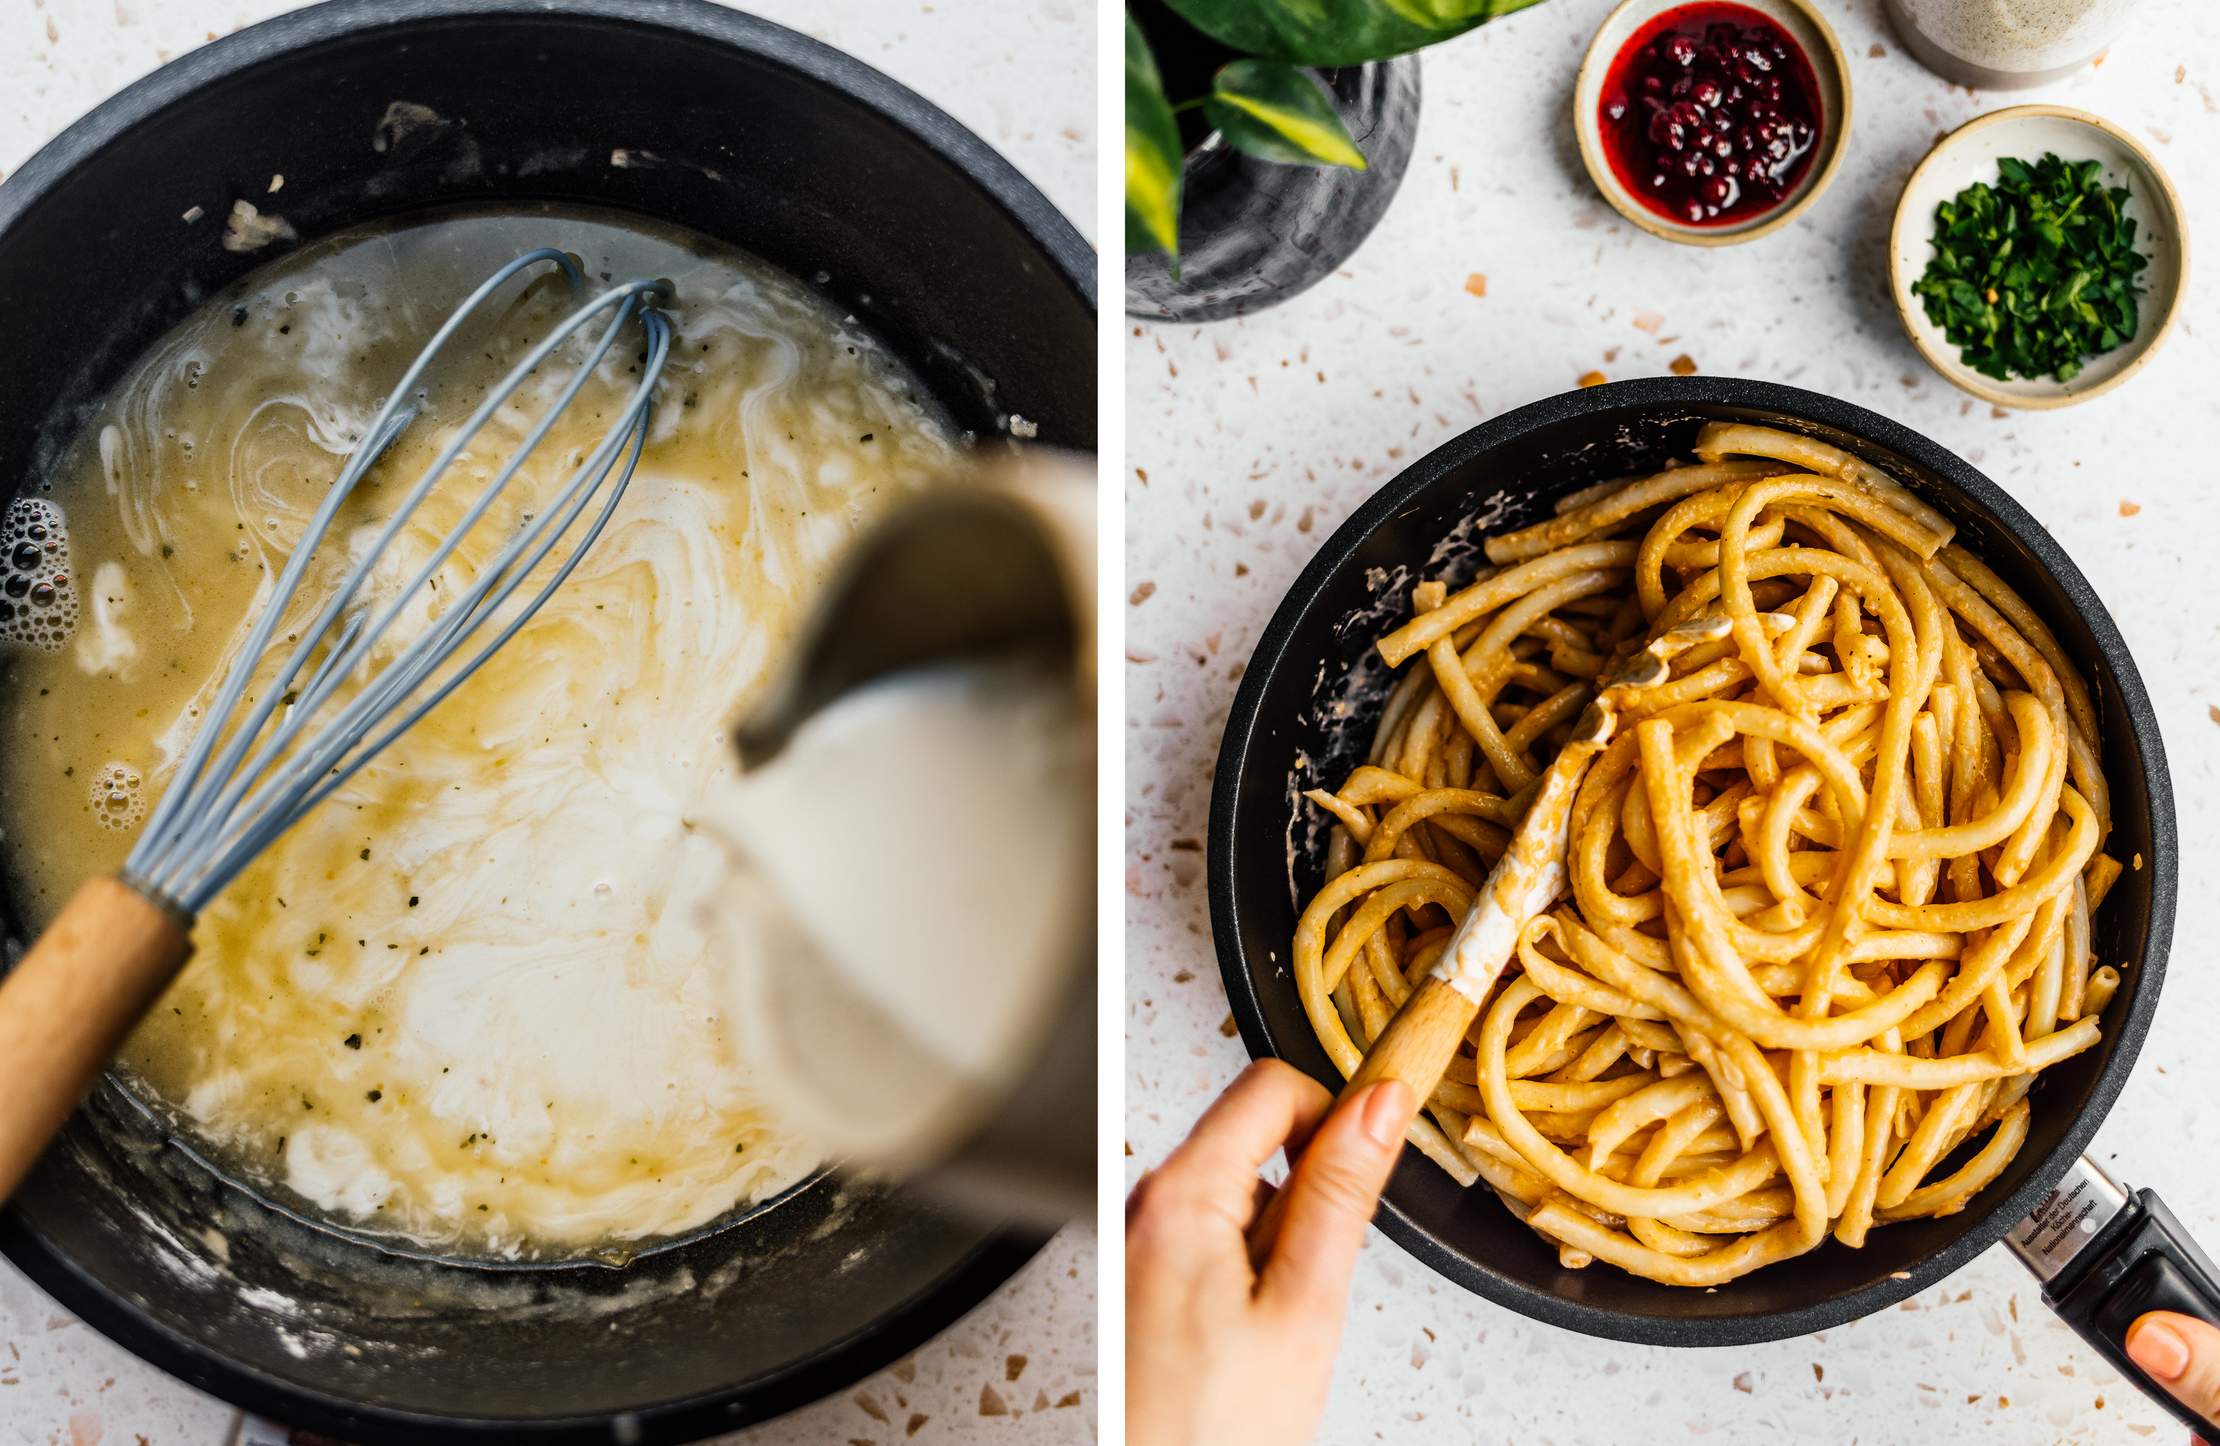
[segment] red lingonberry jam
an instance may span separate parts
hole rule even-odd
[[[1720,225],[1745,220],[1781,204],[1809,171],[1825,119],[1811,63],[1793,38],[1763,12],[1723,0],[1699,0],[1662,13],[1633,35],[1614,59],[1602,89],[1599,120],[1607,161],[1624,186],[1650,210],[1685,225]]]

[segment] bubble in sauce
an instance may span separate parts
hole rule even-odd
[[[119,831],[136,827],[146,814],[144,781],[139,771],[124,763],[112,761],[103,765],[96,773],[91,787],[91,806],[96,820],[102,827]]]
[[[12,500],[0,520],[0,643],[17,643],[53,652],[67,642],[77,626],[79,606],[74,582],[65,519],[60,507],[47,498],[27,497]]]

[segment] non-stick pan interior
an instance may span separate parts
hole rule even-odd
[[[91,405],[152,339],[291,241],[243,251],[225,223],[243,201],[305,241],[387,214],[446,204],[588,203],[637,211],[749,249],[823,289],[900,350],[959,422],[987,438],[1018,415],[1053,445],[1092,448],[1095,412],[1093,256],[1069,225],[981,141],[873,70],[788,31],[693,0],[342,0],[242,32],[191,54],[101,107],[0,186],[0,475],[9,490],[36,487]],[[350,1440],[523,1439],[528,1429],[584,1439],[663,1440],[756,1420],[844,1385],[923,1340],[973,1305],[1029,1256],[1038,1241],[940,1212],[901,1192],[822,1181],[732,1227],[628,1266],[501,1272],[398,1259],[281,1218],[213,1176],[104,1090],[0,1219],[0,1247],[64,1304],[164,1369],[234,1400]]]
[[[2175,897],[2173,809],[2156,721],[2121,638],[2084,579],[2042,527],[1964,461],[1882,417],[1811,393],[1760,383],[1694,377],[1621,383],[1543,401],[1473,430],[1419,462],[1366,503],[1320,550],[1270,624],[1247,671],[1226,732],[1213,801],[1208,875],[1217,948],[1233,1007],[1251,1053],[1280,1055],[1335,1086],[1340,1080],[1305,1020],[1287,958],[1299,906],[1321,885],[1325,831],[1299,791],[1337,783],[1361,759],[1389,679],[1370,643],[1410,614],[1409,588],[1424,577],[1470,577],[1484,536],[1547,517],[1553,498],[1585,484],[1652,469],[1681,456],[1705,420],[1743,420],[1800,430],[1857,453],[1909,484],[1958,523],[1960,537],[2023,595],[2081,663],[2100,702],[2103,763],[2113,791],[2112,854],[2141,862],[2125,874],[2095,921],[2095,953],[2124,972],[2100,1046],[2046,1073],[2035,1092],[2031,1136],[2005,1175],[1955,1217],[1882,1226],[1856,1252],[1836,1244],[1707,1292],[1656,1285],[1601,1264],[1572,1272],[1485,1188],[1467,1191],[1409,1150],[1379,1220],[1385,1230],[1426,1263],[1469,1289],[1537,1318],[1591,1334],[1670,1344],[1711,1345],[1798,1335],[1875,1311],[1930,1284],[1995,1242],[2086,1142],[2126,1077],[2156,1003]]]

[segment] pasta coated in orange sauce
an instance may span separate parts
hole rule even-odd
[[[1346,1076],[1430,968],[1517,825],[1538,776],[1613,666],[1663,629],[1701,617],[1725,617],[1729,635],[1678,654],[1664,684],[1643,691],[1583,780],[1572,810],[1568,893],[1532,922],[1410,1138],[1463,1185],[1486,1183],[1573,1267],[1600,1260],[1660,1282],[1704,1288],[1893,1220],[1954,1213],[2003,1172],[2025,1139],[2038,1072],[2093,1045],[2118,972],[2092,966],[2090,920],[2121,868],[2103,849],[2110,822],[2091,695],[2053,635],[2017,595],[1952,538],[1949,522],[1860,458],[1788,431],[1714,422],[1699,434],[1692,463],[1573,494],[1547,522],[1487,541],[1488,570],[1455,593],[1434,581],[1414,588],[1415,616],[1376,644],[1401,677],[1388,696],[1366,763],[1310,802],[1334,816],[1325,885],[1303,911],[1293,945],[1296,978],[1313,1029]]]

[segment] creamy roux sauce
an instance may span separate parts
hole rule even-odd
[[[253,865],[198,921],[195,960],[127,1047],[126,1076],[235,1167],[348,1222],[450,1249],[568,1253],[689,1229],[794,1182],[817,1158],[763,1101],[733,1009],[733,985],[703,929],[730,862],[696,820],[733,767],[724,728],[760,685],[826,571],[860,525],[950,466],[957,447],[915,384],[870,337],[791,280],[739,254],[577,213],[448,219],[323,242],[256,274],[167,337],[119,387],[39,495],[66,536],[33,571],[63,569],[69,595],[22,622],[0,680],[0,826],[18,900],[41,923],[83,876],[121,863],[147,805],[161,794],[230,656],[353,438],[448,307],[498,263],[534,245],[558,243],[610,278],[664,274],[678,283],[678,337],[645,459],[608,532],[546,608],[489,666]],[[334,530],[355,546],[509,361],[570,303],[547,282],[431,380],[431,407]],[[522,479],[523,506],[602,433],[593,413],[630,387],[628,341]],[[372,586],[391,594],[476,490],[446,486]],[[463,464],[478,469],[512,449],[531,408],[505,414]],[[441,580],[455,588],[501,539],[478,532]]]

